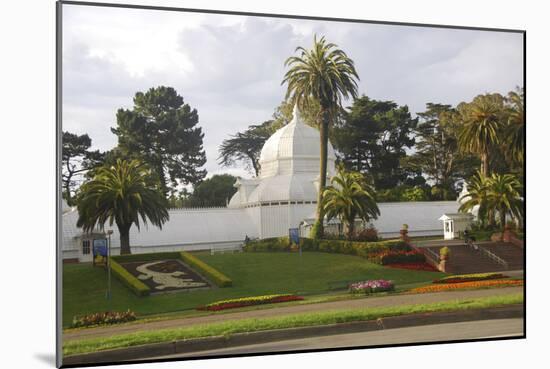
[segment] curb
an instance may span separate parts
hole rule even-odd
[[[93,364],[145,359],[155,357],[189,353],[282,340],[297,339],[326,335],[366,332],[370,331],[428,325],[483,320],[517,318],[524,316],[523,304],[516,304],[507,306],[484,309],[414,314],[382,318],[375,320],[306,327],[293,328],[244,333],[240,333],[225,337],[220,336],[186,340],[181,340],[130,347],[69,356],[63,358],[63,366]]]

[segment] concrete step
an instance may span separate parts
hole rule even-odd
[[[484,255],[480,251],[476,251],[463,244],[459,245],[449,245],[450,253],[450,258],[447,265],[448,269],[448,272],[455,274],[463,274],[487,272],[494,272],[507,270],[504,266]],[[440,249],[444,246],[440,246],[436,247],[428,247],[433,251],[438,254]],[[518,269],[517,268],[509,268],[511,269]]]

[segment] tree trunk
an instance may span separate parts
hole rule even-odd
[[[168,191],[168,187],[166,183],[166,180],[163,167],[162,162],[157,162],[154,167],[158,177],[161,186],[161,190],[164,196],[167,197]]]
[[[353,219],[352,221],[348,221],[346,224],[346,238],[351,241],[353,238],[355,230],[355,222]]]
[[[481,156],[481,171],[484,177],[486,177],[489,175],[489,171],[488,154],[486,153],[482,153]]]
[[[122,225],[118,225],[117,223],[120,235],[120,254],[123,255],[127,254],[131,254],[130,243],[130,237],[129,232],[131,225],[130,226]]]
[[[500,211],[500,216],[501,226],[503,230],[504,231],[506,223],[506,207],[503,206]]]
[[[328,109],[324,108],[322,115],[322,121],[320,127],[320,171],[319,188],[317,205],[315,230],[314,239],[322,238],[324,232],[323,225],[324,214],[323,203],[323,192],[326,186],[327,168],[328,137],[329,115]]]
[[[65,197],[66,201],[69,206],[73,206],[73,201],[72,201],[70,185],[70,180],[67,180],[66,184],[65,182],[65,191],[66,195]]]

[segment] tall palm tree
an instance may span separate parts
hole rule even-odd
[[[516,91],[511,91],[506,99],[509,109],[508,121],[505,130],[506,151],[512,159],[520,163],[523,163],[524,157],[525,123],[524,114],[524,89],[519,89]]]
[[[354,234],[356,217],[367,222],[372,219],[376,219],[380,212],[375,200],[375,193],[373,188],[366,183],[361,174],[357,172],[345,171],[344,167],[340,165],[337,175],[331,178],[331,185],[324,190],[323,203],[323,209],[328,219],[338,217],[344,226],[344,231],[348,239],[352,238]]]
[[[320,180],[317,207],[316,222],[312,233],[315,238],[321,237],[323,233],[323,191],[326,185],[327,169],[327,154],[329,127],[341,106],[342,98],[357,98],[357,82],[359,78],[355,68],[353,60],[349,58],[345,52],[337,48],[335,44],[327,42],[323,36],[318,40],[316,35],[312,47],[309,51],[299,46],[295,51],[300,53],[299,56],[291,56],[285,62],[285,67],[289,67],[281,84],[287,83],[286,99],[290,98],[292,102],[298,105],[302,110],[316,103],[320,106],[320,120],[319,124],[320,136]]]
[[[522,188],[520,181],[512,174],[504,174],[502,175],[494,173],[488,180],[487,193],[488,206],[493,209],[498,210],[500,218],[500,226],[504,229],[506,222],[506,215],[509,213],[517,219],[522,218],[523,208],[523,201],[520,194],[521,194]]]
[[[478,209],[477,217],[485,226],[487,219],[492,226],[493,220],[492,222],[493,217],[490,210],[488,200],[488,179],[479,170],[475,175],[470,178],[467,183],[468,187],[468,192],[458,200],[462,203],[458,210],[461,212],[468,212],[473,210],[477,205]]]
[[[463,151],[478,154],[481,160],[481,172],[486,178],[489,174],[489,169],[490,153],[493,147],[499,143],[499,139],[498,134],[502,125],[503,115],[504,111],[503,98],[500,94],[487,94],[476,96],[470,104],[463,103],[459,104],[458,109],[462,118],[462,126],[458,134],[458,138],[459,144]]]
[[[139,230],[141,220],[145,225],[148,219],[152,224],[162,228],[162,224],[168,220],[167,201],[160,191],[151,181],[151,172],[136,160],[129,161],[117,159],[115,165],[102,167],[98,169],[93,179],[85,183],[81,187],[77,204],[79,215],[77,226],[82,227],[86,233],[97,227],[103,229],[107,221],[111,227],[115,222],[120,234],[121,254],[131,254],[129,232],[131,227],[134,223]]]

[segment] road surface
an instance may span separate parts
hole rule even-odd
[[[472,290],[462,290],[434,293],[393,295],[367,298],[310,304],[302,304],[278,307],[274,304],[271,308],[255,310],[232,312],[222,312],[205,316],[180,318],[140,323],[133,323],[93,328],[72,330],[63,332],[63,341],[110,337],[115,335],[165,329],[180,328],[211,323],[253,318],[265,318],[304,313],[369,308],[375,308],[392,307],[400,305],[425,304],[452,301],[459,299],[481,298],[492,296],[502,296],[523,293],[523,287],[507,287],[503,288]]]
[[[177,358],[218,355],[231,355],[249,353],[282,352],[286,351],[364,346],[442,341],[502,337],[519,336],[523,335],[523,318],[507,319],[465,322],[401,328],[367,332],[325,336],[311,338],[287,340],[207,351],[172,355],[154,358],[155,359]]]

